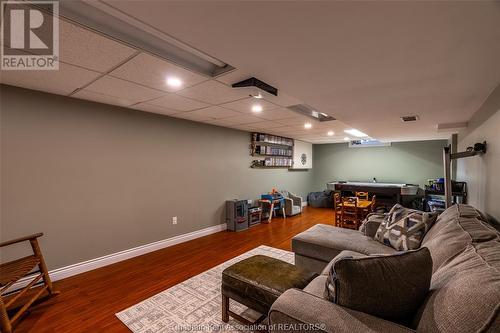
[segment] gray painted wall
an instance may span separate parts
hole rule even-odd
[[[390,148],[349,149],[346,144],[315,145],[313,170],[307,171],[249,169],[252,158],[249,154],[249,133],[96,103],[7,86],[0,86],[1,108],[0,241],[40,231],[46,233],[41,241],[50,270],[222,223],[225,200],[233,198],[255,198],[274,187],[287,189],[305,197],[309,191],[324,189],[326,182],[334,179],[368,180],[375,176],[380,181],[397,181],[424,184],[427,179],[442,176],[441,150],[446,141],[403,143],[396,143]],[[1,252],[3,260],[28,250],[25,246]],[[171,216],[179,216],[178,225],[172,225]]]
[[[312,171],[301,171],[250,169],[249,133],[101,104],[1,85],[1,216],[0,239],[5,240],[41,231],[45,233],[42,244],[50,269],[60,267],[223,223],[224,205],[226,198],[255,198],[273,188],[283,188],[305,196],[312,181]],[[178,225],[172,225],[172,216],[178,216]],[[3,251],[2,256],[9,257],[13,254]]]
[[[313,156],[313,165],[314,169],[313,188],[318,191],[325,188],[327,182],[338,180],[363,181],[370,181],[375,177],[380,182],[396,182],[418,184],[422,187],[427,183],[427,179],[443,177],[442,154],[442,149],[447,144],[447,140],[436,140],[434,141],[402,142],[393,143],[390,147],[349,148],[347,143],[314,145]]]
[[[499,203],[500,193],[500,179],[499,175],[500,165],[500,84],[476,113],[469,123],[467,129],[458,134],[458,150],[463,151],[468,147],[477,142],[487,141],[488,146],[486,155],[461,159],[457,161],[457,180],[468,181],[469,203],[486,213],[498,222],[500,221],[500,207]]]

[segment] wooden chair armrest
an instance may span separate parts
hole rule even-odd
[[[43,236],[43,233],[38,233],[19,238],[12,240],[7,241],[0,243],[0,247],[3,247],[14,244],[39,238],[39,237]]]

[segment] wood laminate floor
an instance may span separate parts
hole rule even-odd
[[[131,332],[115,316],[114,314],[185,280],[260,245],[266,245],[291,251],[291,237],[318,223],[333,224],[333,210],[306,207],[302,214],[285,219],[274,218],[272,224],[260,224],[245,231],[235,232],[224,231],[180,244],[55,282],[55,288],[62,293],[38,304],[15,327],[14,333],[34,332]]]

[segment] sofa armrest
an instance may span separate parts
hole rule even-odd
[[[289,193],[289,198],[292,199],[293,203],[294,206],[298,206],[302,207],[302,197],[297,196],[293,194]]]
[[[294,332],[307,331],[345,333],[386,332],[391,333],[407,333],[415,331],[395,323],[361,312],[348,309],[335,304],[329,301],[296,289],[290,289],[281,295],[272,306],[269,313],[269,332],[283,332],[294,331]]]
[[[290,198],[284,198],[284,202],[285,212],[287,215],[291,214],[293,207],[293,200]]]

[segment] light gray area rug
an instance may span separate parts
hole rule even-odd
[[[231,318],[227,324],[221,321],[221,273],[227,267],[237,262],[254,255],[266,255],[294,264],[294,256],[292,252],[265,246],[260,246],[256,248],[170,288],[131,307],[115,314],[133,333],[194,332],[248,332],[248,328]],[[252,320],[256,319],[261,315],[232,300],[230,306],[232,311]]]

